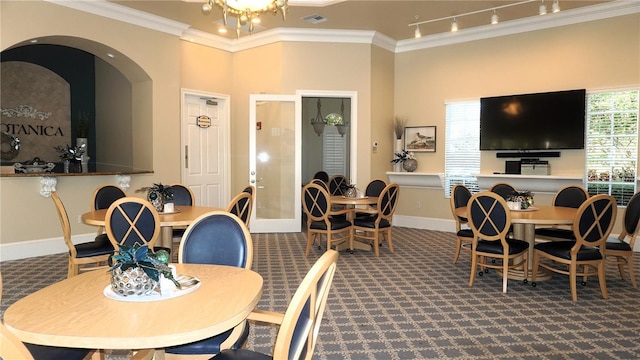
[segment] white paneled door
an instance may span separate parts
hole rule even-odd
[[[187,90],[182,90],[182,147],[181,151],[182,159],[182,182],[188,185],[193,191],[197,205],[225,208],[230,197],[229,141],[230,133],[229,128],[228,97],[218,95]]]
[[[250,146],[249,151],[250,157],[249,180],[256,187],[255,201],[251,221],[251,232],[300,232],[301,225],[301,123],[295,119],[301,119],[301,97],[296,95],[282,95],[252,94],[250,98]]]

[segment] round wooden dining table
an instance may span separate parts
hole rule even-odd
[[[520,210],[510,210],[511,222],[513,226],[514,238],[524,240],[529,243],[528,256],[528,267],[531,271],[534,251],[535,239],[535,229],[536,225],[572,225],[578,209],[573,208],[556,206],[537,205],[528,209]],[[511,269],[508,274],[509,278],[521,280],[524,279],[524,272],[516,269]],[[539,269],[537,276],[536,281],[541,281],[548,280],[552,275],[543,269]],[[455,210],[455,214],[468,219],[466,207],[461,207]]]
[[[348,213],[349,220],[353,220],[354,214],[359,209],[355,206],[364,206],[375,205],[378,201],[378,197],[369,196],[355,197],[349,197],[338,195],[332,195],[330,199],[332,205],[336,204],[349,206],[353,210]],[[340,244],[336,246],[336,250],[339,251],[349,249],[352,243],[353,249],[368,251],[372,251],[372,245],[358,241],[356,241],[352,238],[350,240],[350,244]]]
[[[185,206],[175,205],[173,213],[159,213],[161,232],[159,245],[166,248],[172,248],[173,227],[185,227],[191,224],[198,217],[208,212],[215,211],[224,211],[224,209],[212,207],[196,206]],[[105,226],[105,218],[107,209],[89,211],[81,215],[81,221],[87,225],[100,226]]]
[[[179,345],[214,336],[234,327],[243,321],[256,306],[262,296],[263,282],[261,275],[248,269],[228,266],[191,264],[175,264],[177,273],[196,277],[201,281],[198,288],[181,296],[147,301],[142,297],[117,300],[109,296],[106,288],[110,286],[110,271],[97,270],[81,274],[46,287],[19,300],[10,306],[4,314],[4,322],[22,342],[52,346],[97,349],[133,350],[138,349],[161,349],[168,346]]]

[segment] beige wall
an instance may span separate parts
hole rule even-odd
[[[421,172],[442,172],[444,165],[444,102],[492,95],[576,88],[592,89],[640,84],[639,67],[639,19],[637,15],[412,52],[395,54],[365,44],[277,43],[232,54],[181,41],[177,37],[39,1],[1,1],[0,42],[2,50],[28,39],[51,35],[73,36],[101,43],[125,55],[142,69],[149,80],[124,72],[133,81],[132,98],[142,104],[132,114],[133,118],[151,118],[153,125],[135,122],[134,136],[151,131],[153,143],[142,143],[136,145],[152,147],[154,174],[133,176],[129,194],[153,181],[176,182],[180,180],[180,89],[185,88],[231,95],[232,193],[239,191],[248,182],[248,94],[255,93],[293,94],[297,90],[358,91],[358,129],[358,176],[355,183],[362,184],[375,177],[385,178],[384,172],[391,169],[393,142],[391,123],[394,114],[408,115],[410,125],[437,125],[437,153],[418,155]],[[52,201],[39,195],[39,177],[29,178],[0,178],[0,240],[2,244],[61,237],[60,229]],[[92,192],[99,184],[115,182],[112,176],[58,177],[58,190],[68,209],[74,234],[88,234],[96,229],[76,223],[78,215],[87,210]],[[441,190],[402,189],[398,214],[450,220],[449,206]],[[554,171],[582,171],[582,155],[563,152],[563,157],[552,164]],[[483,171],[491,172],[503,166],[489,153],[482,158]],[[374,139],[380,143],[377,154],[372,152],[371,144]],[[143,95],[149,92],[153,94],[148,100]]]
[[[437,152],[433,154],[417,154],[420,172],[444,172],[445,101],[476,99],[485,96],[490,96],[584,88],[590,90],[640,85],[640,15],[622,17],[478,41],[398,54],[395,59],[395,103],[397,111],[408,116],[409,126],[426,125],[437,125]],[[441,190],[402,189],[399,206],[397,214],[437,218],[451,217],[448,202]],[[584,175],[584,151],[562,151],[562,158],[550,159],[552,175]],[[481,160],[481,173],[504,171],[504,159],[497,159],[494,152],[483,152]],[[541,195],[535,198],[541,203],[549,203],[552,197]]]

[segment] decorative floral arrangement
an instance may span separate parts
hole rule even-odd
[[[529,191],[521,191],[519,192],[515,192],[511,197],[507,198],[507,201],[518,202],[521,204],[521,209],[526,209],[534,205],[534,203],[533,194]]]
[[[394,132],[396,139],[400,140],[404,134],[404,130],[406,125],[407,119],[406,117],[401,117],[397,116],[394,118],[394,122],[393,126]]]
[[[76,146],[72,147],[68,145],[62,146],[55,146],[54,148],[59,154],[60,160],[75,160],[79,161],[82,160],[82,156],[85,152],[85,143],[80,146]]]
[[[173,193],[171,190],[171,186],[166,186],[161,183],[154,183],[153,186],[147,187],[143,187],[135,191],[138,192],[148,192],[148,197],[150,201],[156,200],[158,196],[162,196],[165,200],[169,200],[173,199]]]
[[[395,164],[399,163],[403,163],[406,160],[410,159],[414,159],[414,153],[406,150],[402,150],[402,152],[395,152],[394,155],[394,159],[390,161]]]
[[[166,250],[158,250],[155,254],[150,250],[147,245],[141,245],[137,243],[131,247],[120,244],[117,254],[112,256],[113,261],[113,265],[110,270],[113,273],[119,272],[124,272],[132,268],[141,268],[147,276],[156,282],[160,282],[160,274],[174,283],[177,288],[181,288],[181,284],[175,279],[172,273],[172,269],[168,266],[169,254]]]

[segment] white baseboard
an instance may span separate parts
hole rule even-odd
[[[0,247],[0,262],[4,261],[24,259],[32,257],[41,256],[64,253],[68,253],[68,249],[62,237],[57,238],[43,239],[19,242],[15,243],[1,244]],[[75,244],[92,241],[96,235],[94,232],[89,234],[85,234],[72,236],[72,240]]]
[[[64,253],[69,252],[62,237],[56,238],[35,240],[16,243],[0,244],[0,262],[4,261],[24,259],[32,257]],[[403,227],[438,231],[455,232],[455,223],[453,220],[397,215],[393,219],[393,225]],[[92,241],[95,237],[95,233],[76,235],[72,237],[73,244]],[[634,252],[640,252],[640,241],[637,241],[634,247]],[[617,237],[619,234],[611,234],[612,237]]]

